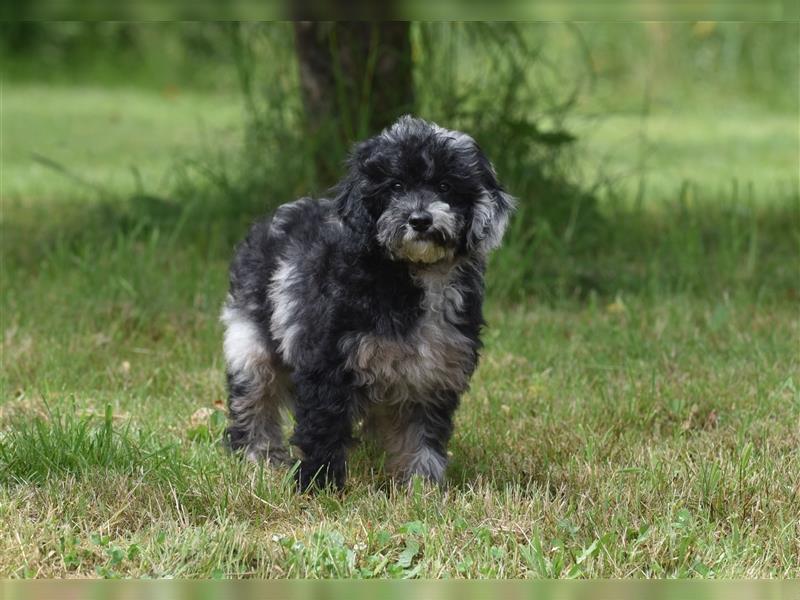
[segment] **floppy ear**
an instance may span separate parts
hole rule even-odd
[[[467,238],[467,245],[472,250],[486,254],[499,246],[511,215],[516,207],[516,199],[504,191],[491,164],[481,152],[477,150],[479,156],[478,161],[478,168],[482,170],[482,180],[484,191],[474,205],[471,225]]]
[[[370,227],[371,219],[362,198],[364,179],[363,169],[374,147],[373,139],[354,145],[347,160],[348,172],[344,179],[336,185],[334,189],[336,210],[343,222],[356,231],[367,231]]]

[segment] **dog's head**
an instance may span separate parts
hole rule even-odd
[[[514,205],[514,199],[503,191],[491,164],[471,137],[463,133],[445,129],[427,121],[405,116],[378,135],[356,145],[348,161],[349,173],[337,188],[336,206],[343,221],[355,230],[371,236],[394,260],[431,264],[470,254],[484,255],[499,245]]]

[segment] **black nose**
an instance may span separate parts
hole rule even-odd
[[[408,222],[415,231],[422,232],[427,230],[432,225],[432,217],[427,211],[415,211],[410,216]]]

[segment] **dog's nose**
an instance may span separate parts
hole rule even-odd
[[[425,211],[415,211],[410,216],[408,222],[415,231],[422,232],[426,231],[431,225],[433,220],[431,214]]]

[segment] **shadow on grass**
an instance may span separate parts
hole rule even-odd
[[[661,205],[657,210],[611,208],[597,209],[590,198],[577,193],[560,200],[574,209],[557,213],[523,204],[515,217],[502,247],[492,256],[486,283],[493,297],[516,302],[532,297],[548,301],[632,293],[654,296],[672,293],[711,295],[741,292],[761,297],[765,295],[789,300],[798,298],[797,233],[800,229],[800,211],[796,197],[771,205],[740,204],[724,201],[698,203],[690,209],[681,201]],[[53,206],[7,207],[1,242],[5,267],[33,273],[39,263],[57,254],[91,254],[114,242],[148,239],[155,235],[174,247],[197,250],[189,255],[226,260],[254,220],[295,195],[286,185],[271,189],[263,185],[230,186],[213,190],[195,188],[166,198],[141,193],[125,198],[103,197],[96,201]],[[583,206],[588,207],[585,217],[573,217]]]

